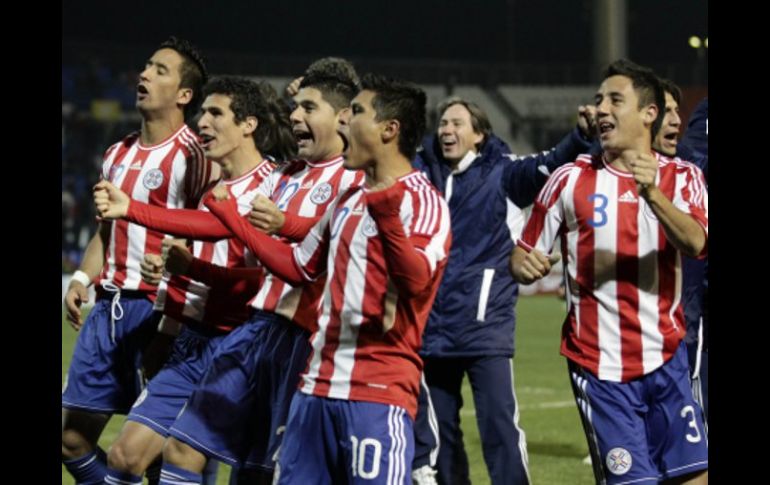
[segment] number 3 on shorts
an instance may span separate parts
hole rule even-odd
[[[683,408],[680,414],[681,417],[687,419],[687,415],[689,414],[690,418],[688,426],[694,430],[694,435],[687,433],[685,436],[688,442],[693,443],[697,443],[701,441],[701,435],[697,425],[695,410],[692,405],[688,405]]]

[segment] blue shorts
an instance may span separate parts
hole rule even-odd
[[[257,391],[260,400],[266,400],[269,407],[268,412],[270,419],[269,429],[262,423],[256,423],[255,436],[263,436],[269,430],[266,449],[260,448],[261,439],[257,439],[257,445],[252,450],[243,465],[247,468],[258,468],[272,471],[275,467],[278,450],[281,444],[292,400],[298,388],[301,375],[306,369],[309,357],[312,349],[309,342],[309,332],[283,319],[283,321],[269,326],[262,341],[257,373],[260,383]]]
[[[306,333],[276,314],[256,311],[248,321],[231,332],[219,345],[208,370],[168,433],[208,456],[234,466],[270,470],[274,468],[274,456],[280,443],[285,418],[281,421],[281,415],[287,416],[291,398],[296,390],[300,373],[305,367],[310,349]]]
[[[113,305],[110,293],[98,298],[79,333],[62,392],[62,407],[106,414],[118,413],[125,414],[142,391],[144,381],[141,368],[142,352],[156,333],[161,314],[153,311],[153,304],[143,293],[123,291],[114,309],[116,316],[122,316],[112,322]]]
[[[151,379],[134,404],[126,419],[146,425],[162,436],[166,437],[169,429],[210,365],[215,351],[226,335],[219,332],[209,332],[204,329],[194,329],[184,325],[179,336],[175,339],[172,351],[167,362],[157,375]]]
[[[279,453],[279,466],[276,471],[278,485],[299,484],[331,485],[339,483],[377,485],[411,485],[411,464],[414,452],[413,422],[405,409],[397,406],[379,403],[333,399],[314,396],[297,391],[291,406],[282,447]]]
[[[568,361],[572,385],[589,445],[596,479],[611,485],[653,483],[708,468],[708,448],[702,408],[695,402],[691,389],[685,344],[681,343],[673,357],[661,367],[647,375],[627,383],[603,381],[573,362]]]

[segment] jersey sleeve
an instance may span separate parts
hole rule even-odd
[[[532,210],[526,222],[521,236],[516,244],[529,252],[534,248],[543,253],[550,253],[556,238],[562,225],[564,215],[564,209],[562,197],[569,177],[574,167],[574,164],[568,164],[555,172],[549,179],[538,195],[533,205]]]
[[[448,252],[446,242],[450,235],[450,219],[448,205],[435,189],[425,186],[424,189],[406,192],[404,199],[401,203],[400,216],[403,226],[409,228],[409,239],[415,248],[421,252],[426,259],[432,273],[436,268],[438,263],[447,257]]]
[[[327,210],[317,223],[311,228],[301,243],[294,248],[293,253],[294,262],[302,273],[305,279],[311,281],[316,279],[326,272],[327,260],[328,253],[331,236],[330,228],[336,216],[339,216],[337,209],[339,199],[339,195],[327,208]]]
[[[212,173],[212,162],[206,158],[202,149],[198,143],[192,143],[187,145],[186,168],[183,182],[184,186],[185,199],[185,203],[184,207],[192,209],[197,208],[203,195],[210,186]]]
[[[673,201],[675,207],[693,217],[703,228],[707,236],[708,234],[708,194],[705,179],[702,171],[692,163],[685,162],[678,165],[676,174],[678,190],[675,191]]]

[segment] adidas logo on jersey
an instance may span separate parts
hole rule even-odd
[[[628,190],[620,196],[618,200],[620,202],[636,203],[639,201],[638,200],[631,190]]]

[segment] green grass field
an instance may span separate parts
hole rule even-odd
[[[564,313],[564,303],[553,296],[522,297],[518,305],[517,352],[514,362],[516,391],[520,406],[520,425],[526,433],[531,480],[536,485],[577,485],[594,483],[590,466],[582,464],[582,459],[588,454],[587,447],[569,385],[565,360],[559,354],[560,328]],[[466,381],[463,389],[465,406],[462,412],[462,424],[471,470],[472,483],[479,485],[489,484],[476,426],[471,393]],[[68,367],[76,334],[62,318],[62,383]],[[124,417],[115,417],[109,423],[99,444],[106,450],[119,432]],[[229,476],[229,467],[221,465],[218,484],[226,484]],[[74,482],[62,466],[62,484],[70,485]]]

